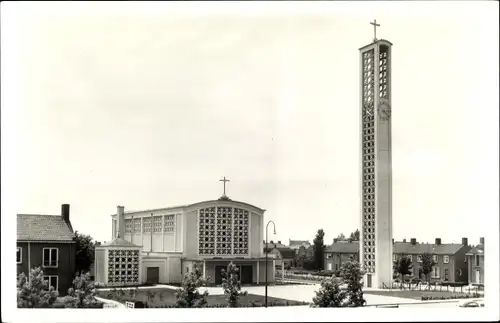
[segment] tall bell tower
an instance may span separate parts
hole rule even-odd
[[[373,42],[359,49],[360,53],[360,99],[361,177],[361,223],[360,246],[360,261],[364,272],[364,287],[381,288],[392,284],[393,269],[392,250],[392,160],[391,137],[391,43],[386,40],[376,38],[376,29],[378,25],[375,20],[372,24],[375,30],[375,36]]]

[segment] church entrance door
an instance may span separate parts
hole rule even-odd
[[[250,265],[242,265],[240,268],[241,273],[240,278],[241,276],[241,283],[244,284],[251,284],[253,280],[253,267]]]
[[[147,267],[147,283],[150,284],[158,284],[159,282],[159,267]]]

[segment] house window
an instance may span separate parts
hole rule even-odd
[[[156,232],[162,232],[162,216],[155,216],[153,219],[153,231]]]
[[[406,256],[410,259],[410,262],[412,262],[412,255],[411,255]]]
[[[444,270],[444,280],[447,281],[449,279],[448,274],[449,274],[449,270],[450,269],[446,268]]]
[[[449,256],[445,255],[444,257],[443,255],[443,263],[448,264],[449,262]]]
[[[422,255],[417,255],[417,261],[418,263],[422,263]]]
[[[164,231],[167,232],[174,232],[175,230],[175,215],[165,215],[164,220]]]
[[[439,259],[438,256],[439,255],[433,255],[432,258],[433,258],[433,262],[437,264]]]
[[[21,264],[22,262],[22,249],[21,247],[17,247],[17,251],[16,258],[17,264]]]
[[[58,267],[58,249],[56,248],[43,248],[43,267]]]
[[[47,290],[51,285],[57,292],[58,288],[58,276],[54,276],[46,275],[48,276],[43,276],[44,281],[47,283]]]
[[[141,233],[141,218],[135,218],[137,219],[133,219],[133,232],[139,233],[140,231]]]
[[[397,255],[395,254],[393,254],[393,261],[397,261]]]
[[[476,255],[475,258],[476,262],[475,260],[475,265],[478,266],[479,266],[480,262],[479,259],[479,255]]]
[[[432,270],[432,277],[434,278],[438,278],[440,277],[439,272],[439,267],[433,267]]]

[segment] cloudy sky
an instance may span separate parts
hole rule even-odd
[[[347,234],[359,227],[359,111],[359,48],[371,42],[374,28],[368,23],[375,18],[381,25],[377,35],[393,43],[393,98],[392,107],[393,159],[393,218],[395,239],[459,241],[465,236],[474,244],[498,218],[498,6],[493,2],[477,4],[440,2],[392,3],[373,2],[363,4],[326,4],[322,7],[278,4],[255,7],[249,3],[214,7],[173,4],[137,5],[58,4],[56,8],[18,5],[2,22],[2,106],[2,202],[9,200],[12,220],[16,213],[59,214],[61,203],[70,203],[73,227],[102,241],[111,239],[111,217],[119,204],[129,210],[157,208],[219,198],[223,192],[219,178],[229,177],[228,196],[266,209],[266,220],[275,220],[278,229],[274,240],[312,239],[319,228],[325,229],[327,244],[340,232]]]

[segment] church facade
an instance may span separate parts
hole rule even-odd
[[[274,259],[270,256],[267,269],[263,249],[264,227],[263,223],[264,209],[242,202],[232,200],[224,196],[219,199],[201,202],[188,205],[149,210],[126,212],[123,206],[117,206],[117,213],[112,215],[112,237],[114,241],[125,241],[130,244],[129,248],[138,247],[140,256],[138,262],[137,281],[133,280],[135,284],[180,283],[185,273],[192,271],[195,264],[199,264],[203,271],[203,276],[208,279],[209,283],[218,285],[222,283],[221,270],[226,268],[231,261],[239,267],[241,283],[247,284],[264,282],[267,270],[268,282],[273,282],[275,275]],[[121,272],[110,269],[102,280],[107,285],[121,285]]]

